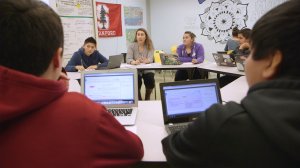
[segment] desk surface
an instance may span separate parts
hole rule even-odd
[[[167,161],[162,151],[161,140],[168,135],[164,128],[162,110],[161,105],[161,101],[139,101],[138,107],[139,111],[138,113],[136,125],[135,126],[127,127],[127,129],[131,130],[135,130],[136,134],[140,137],[143,143],[144,147],[144,156],[142,161],[153,162],[158,162]],[[245,77],[243,76],[234,81],[228,85],[221,89],[221,94],[223,101],[234,101],[239,102],[246,95],[248,88],[247,82]],[[76,79],[80,73],[67,73],[71,77],[69,91],[80,92],[80,88],[79,84]]]
[[[200,65],[199,63],[197,68],[202,69],[209,71],[220,73],[230,74],[231,75],[244,76],[245,74],[244,72],[238,71],[237,67],[218,66],[216,63],[210,62],[206,62],[201,64]]]

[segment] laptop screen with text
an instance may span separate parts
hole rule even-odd
[[[216,82],[206,83],[194,83],[192,84],[187,81],[186,84],[180,84],[176,85],[164,86],[162,88],[165,106],[166,114],[169,118],[175,118],[179,116],[184,116],[205,111],[208,108],[213,104],[222,102],[219,93],[219,88]]]
[[[84,94],[89,98],[95,102],[100,103],[104,105],[123,105],[136,104],[135,100],[134,77],[134,73],[132,72],[115,72],[113,73],[97,73],[85,74],[84,79]]]

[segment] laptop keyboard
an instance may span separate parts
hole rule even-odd
[[[181,124],[169,126],[168,127],[171,133],[174,133],[184,129],[187,128],[188,124],[184,123],[186,124]]]
[[[133,109],[129,108],[127,109],[121,108],[123,109],[108,109],[108,113],[109,112],[114,116],[131,116],[132,112]]]

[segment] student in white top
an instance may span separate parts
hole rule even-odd
[[[146,64],[153,63],[153,61],[154,49],[152,41],[149,36],[146,30],[142,28],[139,28],[136,32],[134,42],[128,46],[128,48],[126,58],[126,63],[134,65],[138,65],[142,63]],[[145,100],[150,100],[150,97],[153,89],[155,85],[154,75],[155,71],[151,70],[142,70],[144,71],[139,71],[138,80],[139,94],[139,100],[143,100],[140,92],[142,84],[142,80],[143,80],[146,88],[145,96]]]

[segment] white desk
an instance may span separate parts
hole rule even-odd
[[[136,126],[126,127],[130,130],[136,130],[137,135],[141,138],[144,146],[144,156],[142,161],[149,162],[162,162],[167,161],[162,151],[162,147],[161,142],[162,139],[168,135],[164,128],[161,101],[139,101],[139,112],[137,118]],[[239,102],[246,95],[248,88],[247,82],[245,77],[243,76],[234,81],[221,89],[221,95],[223,100],[227,102],[230,101],[234,101]],[[73,91],[80,92],[80,88],[79,84],[76,79],[80,73],[77,73],[77,76],[74,72],[71,76],[69,91]]]
[[[208,71],[220,73],[232,75],[243,76],[246,74],[243,72],[238,71],[237,67],[218,66],[216,63],[210,62],[205,62],[201,64],[198,64],[198,68],[201,69],[207,70]]]
[[[168,70],[175,69],[186,69],[197,68],[198,66],[198,64],[186,63],[184,63],[180,65],[162,65],[157,63],[145,64],[135,65],[125,64],[125,63],[121,65],[121,68],[127,68],[143,70],[166,70],[170,69]]]
[[[248,86],[245,76],[242,76],[240,77],[234,81],[227,85],[222,88],[221,91],[222,100],[226,102],[230,101],[234,101],[239,103],[246,95],[249,87]]]

